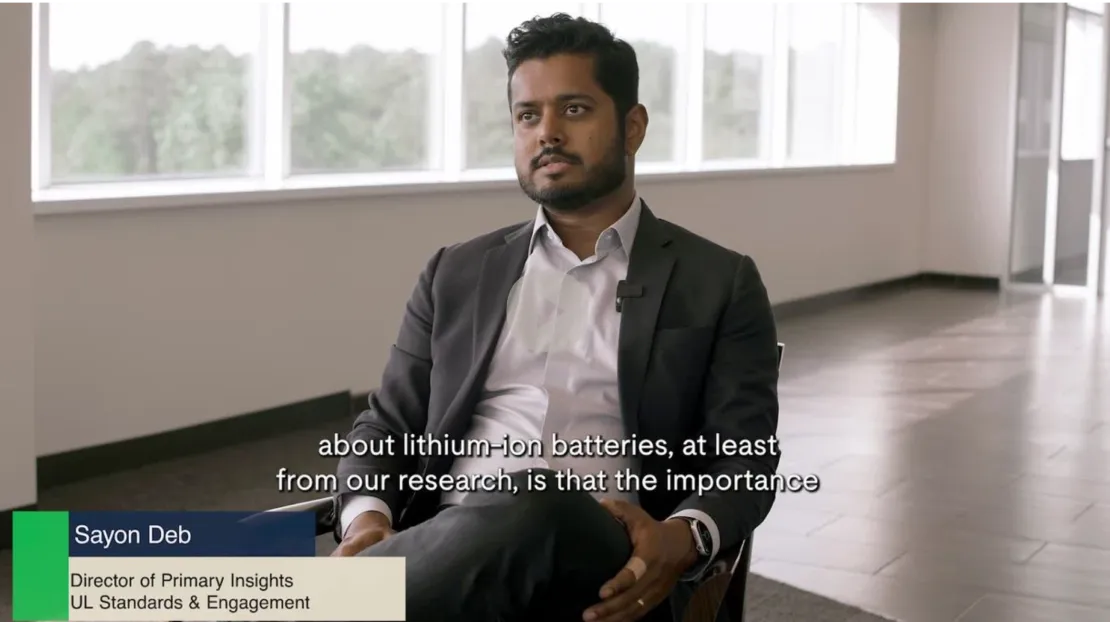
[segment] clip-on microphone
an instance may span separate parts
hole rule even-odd
[[[622,280],[618,282],[616,292],[616,312],[621,313],[624,300],[628,298],[639,298],[643,296],[643,288],[641,285],[628,283],[627,281]]]

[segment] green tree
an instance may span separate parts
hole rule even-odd
[[[54,179],[63,181],[242,174],[248,167],[252,59],[221,48],[161,47],[142,41],[121,58],[94,68],[52,73],[52,166]],[[411,50],[388,52],[361,45],[343,53],[314,50],[291,55],[287,72],[291,87],[291,165],[296,173],[427,169],[439,166],[432,153],[434,57]],[[705,157],[751,157],[758,154],[762,60],[756,56],[707,54],[705,66]],[[467,52],[464,63],[465,166],[469,168],[512,167],[512,129],[507,97],[507,70],[501,53],[503,42],[494,38]],[[633,41],[641,68],[640,97],[650,115],[649,131],[638,157],[639,161],[666,161],[674,158],[675,49],[651,41]]]
[[[92,181],[108,178],[226,174],[242,171],[246,165],[246,145],[247,60],[219,47],[207,51],[194,46],[158,48],[146,41],[134,45],[124,57],[94,68],[52,72],[51,129],[52,176],[59,181]]]
[[[637,162],[650,162],[671,161],[675,159],[675,108],[676,84],[675,69],[677,54],[675,49],[655,42],[634,40],[629,42],[636,52],[640,71],[640,101],[648,111],[649,121],[647,135],[637,155]]]
[[[703,158],[708,159],[727,159],[754,158],[760,155],[760,130],[762,107],[763,58],[757,54],[743,53],[724,54],[707,51],[704,64]]]
[[[506,63],[502,55],[504,42],[495,38],[489,38],[482,45],[467,51],[464,60],[464,85],[465,153],[464,168],[486,168],[509,167],[513,166],[512,120],[509,108],[507,86],[508,75]]]
[[[293,55],[289,66],[292,91],[291,159],[294,172],[316,172],[406,170],[430,168],[438,164],[430,161],[431,82],[434,58],[411,50],[392,53],[379,51],[367,46],[358,46],[343,54],[316,50]]]
[[[504,42],[491,37],[478,47],[467,51],[464,63],[465,114],[467,137],[465,165],[470,168],[512,167],[512,126],[507,93],[507,68],[502,53]],[[672,48],[648,41],[633,41],[631,45],[636,49],[641,73],[640,98],[650,114],[648,133],[637,157],[638,161],[668,161],[674,158],[674,74],[676,51]]]

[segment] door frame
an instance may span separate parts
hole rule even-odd
[[[1102,56],[1099,93],[1100,99],[1096,138],[1098,142],[1093,163],[1088,264],[1088,287],[1100,298],[1110,293],[1110,203],[1108,193],[1109,180],[1106,172],[1110,147],[1110,4],[1104,4],[1102,18]]]
[[[1055,282],[1056,252],[1060,183],[1064,81],[1066,57],[1068,4],[1042,3],[1054,9],[1052,75],[1051,123],[1045,200],[1042,278],[1040,283],[1018,282],[1013,280],[1013,256],[1018,215],[1016,211],[1017,185],[1019,97],[1021,91],[1022,49],[1025,33],[1024,4],[1018,4],[1012,47],[1013,60],[1009,87],[1007,171],[1009,211],[1008,236],[1004,266],[1000,281],[1003,290],[1018,293],[1042,294],[1049,293],[1063,297],[1102,297],[1110,292],[1110,203],[1110,179],[1105,175],[1110,147],[1110,5],[1104,5],[1102,16],[1103,54],[1100,70],[1101,82],[1100,94],[1099,143],[1093,162],[1091,203],[1089,217],[1087,285],[1063,285]]]

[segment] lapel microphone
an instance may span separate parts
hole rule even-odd
[[[643,296],[643,288],[641,285],[628,283],[627,281],[622,280],[618,282],[616,292],[616,311],[621,314],[623,305],[625,299],[634,298],[639,298]]]

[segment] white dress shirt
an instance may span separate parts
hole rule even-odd
[[[615,308],[617,283],[625,278],[641,212],[639,195],[621,218],[598,237],[594,255],[583,260],[566,248],[549,224],[541,206],[538,211],[533,229],[530,252],[522,274],[509,293],[506,319],[466,439],[484,439],[499,445],[505,437],[529,441],[540,439],[545,450],[543,457],[466,456],[454,458],[451,475],[492,474],[538,467],[559,471],[570,469],[579,474],[606,472],[608,491],[593,493],[595,497],[621,498],[637,504],[636,492],[617,490],[615,473],[627,469],[637,474],[639,462],[626,456],[598,457],[550,457],[552,434],[566,440],[587,438],[625,439],[618,391],[618,343],[621,316]],[[341,519],[343,531],[362,512],[377,510],[393,521],[388,505],[374,496],[354,496],[344,501]],[[688,509],[675,515],[698,519],[707,525],[712,539],[712,558],[718,553],[719,533],[713,520],[703,512]],[[443,494],[442,503],[458,504],[466,494],[452,491]]]

